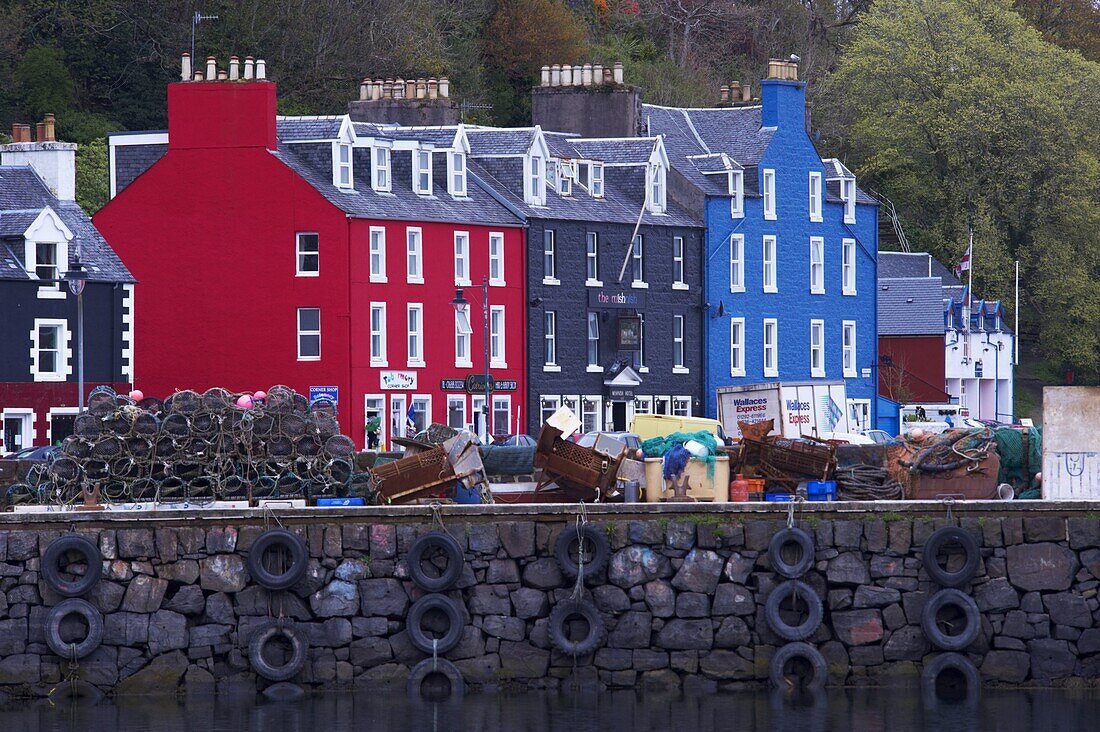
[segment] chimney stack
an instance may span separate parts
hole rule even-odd
[[[37,123],[36,128],[36,142],[46,142],[46,124],[44,121]]]
[[[217,80],[222,81],[228,80],[228,72],[224,69],[219,69],[217,75]]]
[[[550,85],[550,66],[545,65],[541,67],[541,86],[545,87]]]
[[[193,77],[190,53],[184,52],[181,58],[181,81],[186,82],[192,80]]]
[[[56,141],[56,120],[54,114],[45,114],[43,120],[35,125],[36,138],[32,140],[31,125],[23,123],[13,123],[12,128],[12,144],[0,146],[0,165],[30,165],[49,188],[62,202],[75,200],[75,180],[76,168],[75,157],[77,145]]]
[[[247,56],[244,63],[244,80],[252,80],[254,77],[254,66],[255,62],[252,56]]]
[[[363,79],[360,84],[359,89],[359,100],[367,100],[369,92],[368,91],[368,79]]]
[[[217,79],[217,73],[216,60],[214,56],[208,56],[206,60],[206,67],[205,80],[212,81]]]
[[[592,64],[584,64],[582,68],[582,84],[585,86],[591,86],[593,82],[592,68]]]
[[[55,128],[55,115],[51,113],[47,113],[44,117],[45,133],[45,141],[51,142],[56,141]]]
[[[256,80],[266,80],[266,63],[264,59],[256,59]]]
[[[239,73],[240,65],[239,57],[234,55],[230,57],[229,74],[229,80],[234,81],[238,80],[240,75]]]
[[[558,63],[550,66],[550,86],[557,87],[561,85],[561,67]]]
[[[742,101],[747,103],[752,101],[751,84],[747,81],[742,83],[741,87]]]
[[[561,71],[561,80],[562,86],[573,86],[573,67],[570,65],[563,65]]]
[[[731,81],[729,85],[729,99],[732,104],[738,104],[741,100],[741,91],[739,81]]]
[[[449,98],[449,77],[441,77],[439,81],[439,93],[442,98]]]

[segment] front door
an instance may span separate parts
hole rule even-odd
[[[60,445],[65,438],[73,434],[76,415],[72,414],[55,414],[52,415],[50,431],[50,439],[52,445]]]
[[[365,396],[364,410],[365,426],[370,427],[377,425],[377,430],[365,429],[365,444],[367,450],[381,450],[385,449],[387,429],[387,417],[386,419],[384,396]]]
[[[393,437],[399,437],[406,436],[407,426],[407,395],[403,394],[390,394],[390,437],[391,441],[390,450],[404,451],[402,447],[392,443]]]
[[[623,401],[612,402],[612,431],[627,431],[627,402]]]
[[[3,422],[3,439],[4,447],[2,452],[14,452],[30,446],[29,415],[20,415],[18,416],[5,416]]]

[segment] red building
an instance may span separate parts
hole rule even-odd
[[[461,126],[436,143],[359,134],[348,117],[276,117],[276,85],[264,79],[170,84],[168,133],[119,134],[109,139],[112,199],[94,220],[139,282],[136,291],[134,384],[147,393],[161,395],[183,388],[257,390],[281,382],[309,395],[336,392],[342,429],[364,445],[368,420],[380,417],[382,444],[407,431],[435,421],[460,426],[476,423],[484,399],[466,394],[459,382],[482,369],[481,281],[488,277],[493,375],[500,386],[493,399],[493,433],[512,432],[525,406],[525,280],[522,221],[466,174],[468,146]],[[467,286],[472,328],[459,328],[452,302],[457,286]]]
[[[944,326],[941,277],[878,277],[879,373],[879,395],[900,403],[950,403],[950,398],[945,389]]]

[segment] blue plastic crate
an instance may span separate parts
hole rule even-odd
[[[365,506],[365,499],[361,497],[348,497],[346,498],[318,498],[316,503],[318,507],[336,507],[359,506]]]
[[[794,495],[787,493],[767,493],[765,497],[767,502],[789,502],[794,500]]]

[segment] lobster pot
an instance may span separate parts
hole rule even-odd
[[[161,433],[177,438],[184,438],[190,436],[191,427],[190,420],[186,415],[179,413],[170,413],[161,422]]]
[[[130,488],[130,493],[134,501],[151,501],[155,498],[157,493],[158,483],[150,478],[138,478],[131,483]]]
[[[35,488],[28,484],[24,483],[17,483],[9,487],[6,492],[7,505],[20,505],[34,502],[38,499],[38,494]]]
[[[247,485],[243,479],[237,475],[229,475],[222,480],[222,494],[228,498],[231,497],[239,497],[247,494]]]
[[[93,444],[91,451],[93,457],[102,460],[108,460],[122,455],[124,451],[124,443],[120,438],[114,435],[101,435]]]
[[[267,447],[268,455],[273,458],[290,458],[293,454],[294,448],[294,444],[289,437],[282,435],[276,435],[269,439],[267,443]]]
[[[263,437],[271,435],[276,425],[276,420],[273,414],[265,412],[261,412],[253,416],[251,434]]]
[[[62,457],[53,461],[48,467],[47,472],[50,479],[56,484],[61,485],[65,485],[77,482],[82,478],[83,471],[78,461],[70,457]]]
[[[144,410],[154,414],[158,414],[164,412],[164,402],[156,397],[148,396],[137,402],[137,405]]]
[[[158,418],[153,414],[145,411],[141,411],[134,416],[130,426],[130,434],[135,436],[150,437],[158,433],[160,425]]]
[[[288,472],[279,476],[276,482],[276,493],[280,496],[287,496],[302,495],[304,486],[302,479],[293,473]]]
[[[313,415],[324,416],[336,418],[336,405],[332,400],[325,398],[317,398],[309,407],[309,412]]]
[[[346,484],[350,480],[353,470],[353,465],[350,461],[343,459],[333,459],[326,465],[325,472],[326,476],[333,482],[342,485]]]
[[[110,461],[109,466],[110,476],[114,479],[132,479],[136,478],[140,475],[141,469],[138,463],[131,457],[120,457]]]
[[[151,439],[143,436],[133,436],[126,439],[125,443],[126,447],[126,452],[132,457],[136,459],[145,459],[151,456],[153,449],[153,443]]]
[[[265,442],[259,437],[246,434],[240,436],[236,446],[236,450],[238,457],[246,461],[257,459],[263,456],[265,452]]]
[[[187,493],[187,481],[177,476],[170,476],[159,482],[159,489],[157,493],[158,500],[181,500],[185,498]]]
[[[322,440],[326,440],[340,433],[337,421],[333,416],[322,413],[315,413],[311,415],[312,421],[312,428]]]
[[[266,498],[275,495],[277,490],[277,479],[273,476],[262,476],[253,484],[252,493],[252,497]]]
[[[101,496],[108,501],[121,501],[131,494],[130,486],[123,480],[116,479],[106,482],[103,486]]]
[[[205,437],[211,436],[218,428],[220,420],[217,414],[211,411],[203,410],[197,412],[191,416],[191,429],[193,434]]]
[[[192,500],[213,500],[217,494],[218,480],[208,476],[199,476],[189,481],[187,487],[187,497]]]
[[[197,392],[190,390],[184,390],[174,393],[165,400],[165,411],[171,414],[177,414],[190,415],[200,410],[202,405],[202,398]]]
[[[213,387],[205,392],[202,396],[202,409],[217,413],[222,413],[228,410],[233,404],[235,400],[232,394],[223,388],[217,387]]]
[[[168,477],[169,477],[168,469],[169,463],[161,461],[154,461],[149,464],[149,470],[148,474],[154,481],[161,481]]]
[[[340,459],[349,460],[353,459],[355,449],[353,441],[348,437],[344,435],[336,435],[326,440],[324,451],[327,456],[331,459]]]
[[[314,457],[320,454],[323,447],[321,442],[314,435],[305,435],[298,438],[294,443],[296,455],[310,457]]]
[[[99,418],[106,417],[117,409],[116,399],[117,395],[113,388],[106,386],[97,386],[90,393],[88,398],[87,407],[89,414]]]
[[[103,480],[108,478],[110,473],[109,466],[106,461],[98,459],[92,459],[84,462],[84,472],[87,479],[92,480]]]
[[[351,496],[362,497],[366,499],[369,504],[375,502],[375,494],[373,488],[373,482],[371,476],[367,473],[353,473],[348,482],[349,493]]]
[[[183,461],[171,464],[171,474],[175,477],[187,480],[201,476],[203,473],[203,467],[201,463],[188,461]]]
[[[172,458],[178,453],[178,445],[176,441],[171,435],[164,434],[157,438],[153,444],[156,457],[163,458]]]
[[[61,446],[61,451],[64,455],[81,460],[90,457],[91,453],[91,443],[74,435],[64,439]]]
[[[267,396],[265,402],[265,408],[271,412],[280,413],[284,413],[292,411],[294,407],[294,390],[284,385],[277,385],[270,387],[267,391]]]
[[[276,478],[287,470],[287,463],[274,460],[266,460],[258,465],[261,476]]]
[[[291,398],[291,407],[294,412],[303,415],[308,414],[309,406],[309,402],[306,397],[294,391]]]
[[[242,482],[246,484],[255,483],[260,479],[262,475],[257,465],[253,463],[239,463],[237,473]]]
[[[279,422],[279,432],[284,435],[291,438],[297,437],[303,434],[306,430],[309,423],[306,416],[294,412],[281,416]]]
[[[93,438],[101,434],[104,430],[105,426],[102,419],[86,412],[76,417],[74,421],[74,435],[80,437]]]

